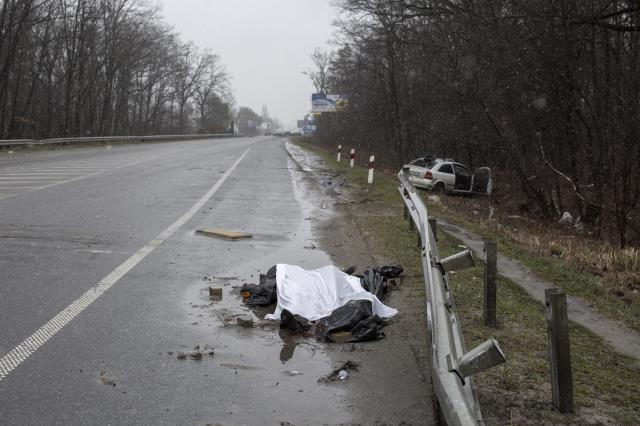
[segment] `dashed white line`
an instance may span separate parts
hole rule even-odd
[[[134,254],[94,286],[23,341],[0,359],[0,381],[6,378],[9,374],[56,334],[65,326],[109,289],[117,283],[120,279],[160,245],[173,235],[177,230],[193,217],[221,186],[249,152],[251,148],[248,148],[235,162],[198,202],[197,202],[180,218]]]

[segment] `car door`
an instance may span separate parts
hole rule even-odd
[[[455,176],[452,164],[450,163],[442,163],[437,170],[437,174],[434,178],[445,183],[446,189],[450,191],[454,190],[455,186]]]
[[[467,167],[457,163],[454,163],[453,166],[455,174],[455,190],[461,192],[471,192],[473,183],[473,175],[471,171]]]
[[[473,192],[481,194],[491,194],[492,190],[492,181],[491,172],[490,168],[486,167],[482,167],[474,170]]]

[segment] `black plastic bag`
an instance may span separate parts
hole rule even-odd
[[[376,340],[386,337],[382,329],[386,325],[384,320],[377,315],[374,315],[361,321],[351,330],[352,337],[347,342],[356,342]]]
[[[375,268],[374,267],[374,271],[381,275],[383,277],[387,279],[392,279],[396,278],[400,276],[404,270],[402,266],[398,265],[389,265]]]
[[[344,270],[344,273],[348,275],[352,275],[356,272],[357,268],[356,266],[352,266]]]
[[[384,288],[384,277],[371,268],[367,268],[364,272],[361,282],[362,287],[379,298],[381,298],[383,294]]]
[[[247,306],[267,306],[277,302],[276,271],[276,266],[272,266],[269,270],[266,275],[260,275],[260,285],[246,284],[241,288],[241,292],[248,291],[250,295],[247,301]]]
[[[361,321],[370,317],[373,315],[371,302],[367,300],[353,300],[336,309],[327,317],[318,320],[316,327],[316,336],[321,339],[326,339],[329,334],[341,331],[350,331]]]
[[[292,313],[286,309],[283,309],[281,313],[280,324],[280,329],[285,329],[296,332],[302,332],[307,330],[311,328],[312,324],[305,318],[297,314]]]

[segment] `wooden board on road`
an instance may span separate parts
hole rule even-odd
[[[196,231],[197,234],[205,235],[215,237],[233,240],[244,239],[253,237],[252,235],[247,233],[237,231],[233,231],[221,229],[201,229]]]

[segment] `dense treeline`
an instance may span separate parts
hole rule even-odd
[[[474,166],[489,165],[495,170],[497,190],[510,193],[516,201],[521,195],[520,208],[551,220],[568,210],[601,236],[614,234],[621,246],[640,238],[639,200],[640,196],[640,0],[337,0],[333,2],[343,13],[338,25],[338,48],[327,67],[327,91],[349,95],[349,110],[337,115],[324,115],[319,119],[318,140],[333,144],[339,138],[348,145],[356,145],[366,152],[378,153],[387,166],[396,167],[409,159],[429,153],[450,157]]]
[[[127,134],[162,134],[200,132],[214,133],[227,131],[231,120],[228,78],[218,57],[208,51],[200,52],[193,44],[184,43],[161,18],[157,9],[144,0],[1,0],[0,5],[0,139],[122,135]]]

